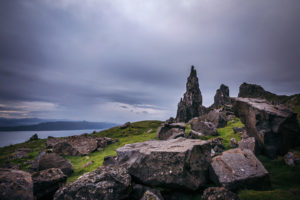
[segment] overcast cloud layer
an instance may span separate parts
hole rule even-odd
[[[222,82],[230,87],[231,96],[237,96],[239,85],[244,81],[261,85],[266,89],[277,94],[291,94],[300,92],[300,0],[253,0],[249,1],[233,0],[102,0],[0,0],[0,117],[29,117],[118,122],[157,119],[164,120],[171,116],[175,116],[178,102],[185,90],[185,84],[191,65],[195,65],[198,73],[200,87],[204,100],[204,106],[212,105],[215,92]]]

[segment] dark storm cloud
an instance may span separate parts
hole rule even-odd
[[[148,119],[165,119],[171,115],[175,115],[177,102],[185,91],[185,83],[191,65],[195,65],[198,72],[199,82],[205,105],[211,105],[216,90],[222,82],[230,87],[232,97],[237,95],[239,85],[245,81],[262,85],[268,90],[282,94],[300,93],[300,81],[298,77],[300,72],[300,2],[296,0],[285,1],[279,0],[254,0],[250,1],[228,0],[221,1],[171,0],[152,1],[96,0],[63,0],[59,1],[43,0],[1,0],[0,5],[0,110],[6,116],[82,119],[97,121],[122,121]]]

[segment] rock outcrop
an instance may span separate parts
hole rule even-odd
[[[238,196],[234,193],[230,191],[223,187],[210,187],[206,189],[205,189],[203,193],[202,200],[239,200]]]
[[[157,133],[157,137],[161,140],[174,139],[178,137],[184,136],[186,125],[185,123],[170,123],[172,124],[165,122],[162,126],[158,128]]]
[[[63,138],[59,138],[49,137],[48,138],[46,142],[46,147],[48,148],[52,148],[54,152],[60,155],[71,156],[86,155],[95,151],[99,148],[103,148],[107,145],[115,142],[117,141],[110,138],[93,136],[86,134],[83,135],[75,136],[71,136]]]
[[[204,121],[203,120],[201,117],[196,117],[189,121],[190,126],[191,124],[191,129],[197,132],[199,132],[205,135],[210,136],[214,136],[218,135],[218,133],[216,127],[212,122]]]
[[[193,66],[192,65],[190,74],[187,80],[186,89],[183,99],[182,98],[178,104],[178,106],[176,120],[178,122],[187,122],[191,119],[195,117],[197,117],[206,112],[206,108],[202,105],[202,97],[201,92],[199,88],[198,78],[197,77],[197,73]]]
[[[37,200],[52,200],[55,193],[66,181],[67,180],[67,176],[58,168],[52,168],[44,170],[43,170],[32,174],[33,186],[34,195]]]
[[[131,190],[131,176],[128,174],[126,169],[119,166],[114,167],[101,167],[96,170],[92,172],[86,173],[73,182],[61,188],[55,193],[54,200],[77,199],[102,200],[114,200],[119,199],[117,200],[127,199]]]
[[[146,185],[152,186],[193,190],[197,189],[205,184],[207,180],[207,175],[210,159],[211,161],[210,152],[211,148],[209,142],[200,140],[196,140],[181,138],[173,139],[161,141],[149,141],[140,143],[128,144],[121,148],[117,149],[118,160],[119,164],[127,167],[130,175],[137,181]]]
[[[238,147],[243,150],[245,149],[249,149],[250,150],[256,155],[257,155],[261,152],[259,152],[258,144],[256,142],[254,137],[248,137],[246,138],[241,138],[243,139],[238,142]]]
[[[198,117],[201,121],[205,121],[213,123],[216,128],[222,128],[226,126],[227,124],[227,117],[225,113],[220,109],[216,109],[212,110],[206,114],[202,115],[203,116]]]
[[[57,168],[61,169],[64,174],[68,176],[72,174],[73,172],[73,167],[71,163],[69,161],[55,153],[52,153],[40,152],[36,159],[32,164],[30,168],[33,171],[41,171],[47,169],[53,168]]]
[[[19,170],[7,169],[1,168],[0,171],[0,199],[3,200],[21,199],[32,200],[34,199],[33,194],[33,184],[31,176],[32,175],[27,172],[26,172]]]
[[[250,136],[255,137],[261,149],[264,154],[271,158],[275,158],[277,154],[283,155],[291,148],[297,143],[297,138],[299,138],[299,130],[297,118],[297,115],[282,105],[278,105],[276,106],[271,104],[267,101],[262,99],[240,98],[233,98],[233,108],[236,114],[241,120],[245,125],[247,133]]]
[[[259,160],[255,156],[250,150],[246,149],[242,150],[238,148],[222,152],[222,155],[212,158],[210,173],[211,180],[217,184],[230,190],[235,190],[244,188],[251,189],[265,189],[269,188],[270,184],[269,175],[267,171]]]
[[[216,92],[216,93],[214,97],[214,102],[213,106],[214,108],[218,108],[225,105],[231,104],[231,100],[229,94],[229,90],[228,86],[227,86],[223,84],[222,83],[220,87]]]

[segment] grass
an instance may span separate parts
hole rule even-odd
[[[127,128],[121,129],[118,127],[114,127],[110,129],[95,133],[94,134],[98,136],[104,137],[108,137],[116,139],[119,139],[119,142],[113,144],[105,147],[103,151],[97,151],[92,153],[87,156],[68,156],[66,157],[72,164],[74,168],[74,172],[67,180],[67,182],[71,182],[75,180],[84,173],[92,171],[96,169],[102,165],[105,156],[116,156],[116,149],[130,143],[142,142],[156,138],[156,132],[158,128],[162,122],[160,121],[143,121],[139,122],[133,123]],[[93,164],[89,165],[88,167],[84,167],[84,165],[94,160]]]

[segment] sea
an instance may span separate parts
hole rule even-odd
[[[36,133],[36,135],[37,133],[39,138],[44,139],[48,137],[49,136],[58,137],[62,137],[76,135],[80,135],[84,133],[91,133],[94,131],[100,131],[104,129],[100,129],[94,130],[88,129],[86,130],[70,130],[50,131],[0,131],[0,147],[8,146],[8,145],[20,143],[27,141],[30,137]]]

